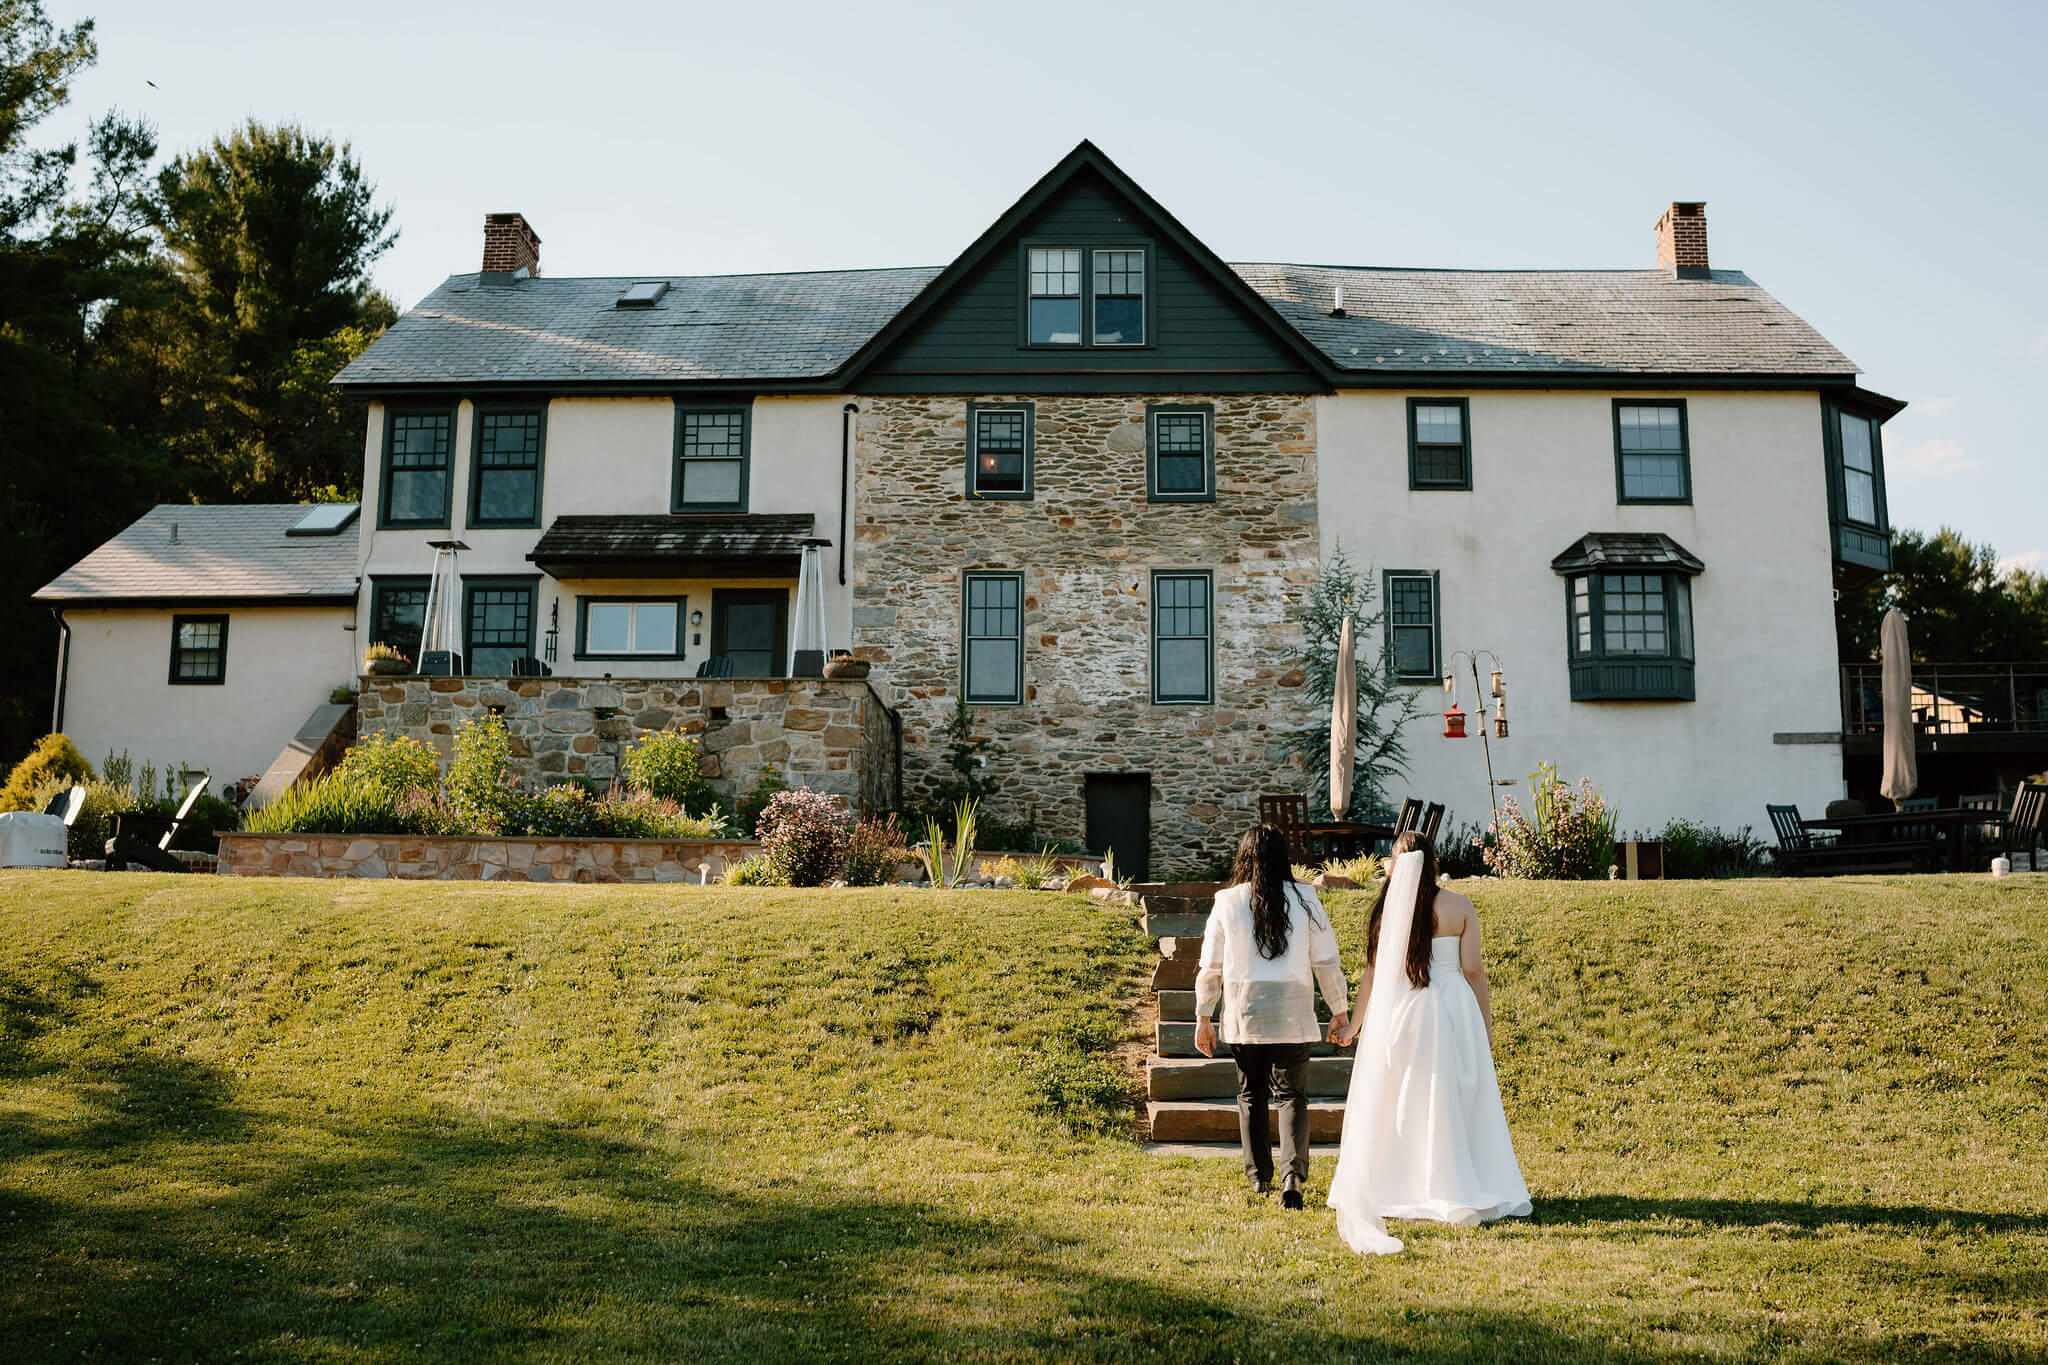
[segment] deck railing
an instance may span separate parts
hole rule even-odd
[[[2048,732],[2048,662],[1966,664],[1915,663],[1912,668],[1914,724],[1917,733],[1935,735]],[[1880,734],[1883,730],[1882,669],[1878,663],[1851,663],[1842,666],[1842,701],[1845,733],[1852,735]]]

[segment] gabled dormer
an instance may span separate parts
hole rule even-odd
[[[854,366],[852,386],[875,393],[1320,391],[1327,388],[1327,362],[1240,277],[1089,143],[1084,142],[989,228],[866,346]]]

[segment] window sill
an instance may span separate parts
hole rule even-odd
[[[1212,492],[1198,494],[1148,493],[1147,503],[1155,504],[1191,503],[1195,504],[1212,503],[1217,502],[1217,495]]]
[[[714,514],[718,515],[746,514],[748,510],[746,505],[741,502],[731,504],[694,504],[672,505],[670,515]]]
[[[1473,491],[1473,485],[1470,481],[1433,483],[1433,482],[1412,482],[1409,487],[1409,491]]]
[[[1690,506],[1694,502],[1690,496],[1676,498],[1638,498],[1622,497],[1618,498],[1618,505],[1625,506]]]
[[[966,496],[968,501],[975,502],[1027,502],[1036,500],[1034,491],[1014,492],[991,492],[976,490],[969,490]]]

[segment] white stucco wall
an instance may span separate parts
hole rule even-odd
[[[1733,830],[1749,824],[1769,838],[1765,802],[1796,802],[1813,814],[1844,790],[1837,746],[1774,744],[1775,732],[1830,732],[1840,728],[1825,469],[1818,395],[1768,392],[1681,392],[1629,395],[1687,400],[1694,500],[1690,506],[1621,506],[1616,496],[1611,392],[1468,393],[1474,487],[1469,491],[1409,491],[1406,394],[1347,392],[1319,399],[1320,512],[1324,555],[1341,545],[1361,570],[1411,569],[1441,572],[1443,654],[1485,646],[1505,661],[1511,738],[1493,743],[1495,775],[1519,779],[1552,760],[1567,778],[1592,777],[1619,809],[1623,829],[1654,831],[1671,817],[1688,817]],[[1690,702],[1572,702],[1569,691],[1565,586],[1549,561],[1589,531],[1662,531],[1705,561],[1693,584],[1697,700]],[[1410,780],[1396,789],[1448,804],[1450,823],[1484,818],[1488,808],[1481,742],[1441,739],[1444,696],[1439,685],[1421,691],[1429,715],[1408,732]],[[1473,709],[1468,672],[1459,705]]]
[[[426,574],[434,562],[430,541],[457,537],[472,547],[459,558],[463,576],[533,575],[539,572],[525,557],[554,518],[564,515],[663,514],[670,510],[675,408],[668,398],[554,398],[548,406],[540,528],[498,529],[467,527],[473,404],[459,404],[454,441],[450,529],[377,531],[384,405],[370,404],[364,476],[364,612],[368,612],[371,576]],[[791,586],[795,578],[631,579],[606,584],[562,583],[542,574],[538,582],[535,652],[542,648],[552,606],[559,600],[561,633],[556,673],[603,673],[657,677],[691,675],[708,652],[712,587]],[[818,536],[834,541],[824,555],[828,641],[842,649],[850,642],[850,594],[838,581],[842,396],[757,397],[752,403],[747,511],[752,514],[810,513]],[[683,661],[616,661],[579,665],[572,660],[577,596],[602,592],[630,595],[690,595],[690,609],[706,611],[703,644],[690,646]]]
[[[126,751],[135,762],[210,769],[215,792],[224,783],[263,773],[335,687],[351,681],[355,651],[354,612],[346,607],[238,607],[230,604],[157,609],[67,609],[71,638],[63,728],[97,769],[109,752]],[[171,684],[168,679],[174,613],[224,613],[229,618],[225,681],[219,684]]]

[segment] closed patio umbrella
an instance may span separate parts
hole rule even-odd
[[[801,542],[801,555],[795,605],[795,620],[791,643],[791,677],[821,677],[826,655],[825,604],[820,550],[832,542],[819,538],[807,538]]]
[[[1343,820],[1350,810],[1356,743],[1356,698],[1354,630],[1352,618],[1347,614],[1342,623],[1334,680],[1331,718],[1330,779],[1329,802],[1333,818]]]
[[[1893,607],[1886,612],[1881,624],[1881,686],[1883,725],[1883,771],[1880,792],[1896,804],[1914,793],[1918,784],[1912,705],[1911,663],[1906,622],[1899,610]]]

